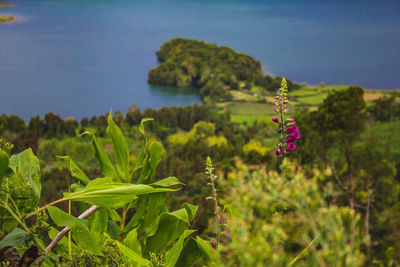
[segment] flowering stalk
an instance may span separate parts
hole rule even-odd
[[[289,101],[287,98],[287,84],[285,78],[283,78],[281,84],[281,88],[279,89],[275,98],[275,105],[273,109],[277,114],[277,116],[273,116],[272,119],[273,122],[278,123],[279,127],[278,133],[279,131],[281,138],[279,144],[275,146],[275,155],[278,157],[286,157],[288,152],[292,151],[296,148],[295,141],[300,138],[299,130],[293,118],[286,118],[289,111]]]
[[[210,243],[213,248],[217,248],[218,247],[219,239],[219,225],[222,221],[222,218],[219,213],[219,209],[217,197],[217,193],[214,181],[217,179],[217,175],[213,174],[214,168],[212,162],[210,158],[211,157],[207,157],[206,166],[206,168],[205,172],[208,176],[209,181],[208,185],[210,185],[212,189],[212,197],[208,197],[207,199],[210,199],[214,201],[215,209],[215,213],[216,233],[216,242],[211,241]]]

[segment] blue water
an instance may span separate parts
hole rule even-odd
[[[283,75],[299,82],[305,81],[310,84],[319,84],[322,80],[327,84],[359,84],[367,88],[386,89],[400,88],[400,4],[396,1],[307,1],[167,1],[163,0],[147,1],[119,0],[10,0],[14,7],[0,9],[0,14],[11,14],[17,17],[17,22],[0,24],[0,113],[15,113],[27,119],[32,115],[42,115],[50,111],[57,113],[64,117],[72,116],[78,118],[106,113],[109,109],[125,111],[132,103],[138,103],[141,108],[151,107],[156,108],[166,105],[183,105],[201,102],[192,90],[172,90],[147,85],[147,72],[158,63],[154,52],[166,41],[177,36],[193,38],[231,47],[238,51],[249,54],[263,63],[265,71],[274,75]]]

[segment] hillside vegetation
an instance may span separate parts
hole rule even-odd
[[[216,45],[191,39],[175,38],[165,43],[161,46],[160,50],[156,52],[157,57],[161,64],[150,71],[148,75],[148,83],[174,85],[181,87],[186,87],[190,86],[198,88],[200,96],[207,102],[213,102],[233,99],[230,91],[241,89],[249,89],[255,86],[259,86],[264,90],[275,91],[279,86],[282,79],[279,77],[264,76],[262,72],[262,67],[260,62],[245,54],[237,52],[229,47]],[[288,81],[289,90],[299,86]]]

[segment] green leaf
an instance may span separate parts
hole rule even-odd
[[[164,188],[154,188],[148,185],[141,185],[143,184],[136,185],[121,183],[109,183],[105,184],[87,187],[78,192],[70,193],[64,193],[66,200],[82,201],[90,204],[108,208],[119,208],[124,206],[134,200],[137,196],[146,194],[164,192],[171,191],[175,191],[174,189]]]
[[[188,217],[186,209],[182,209],[171,213],[165,213],[161,214],[158,223],[158,228],[156,232],[153,236],[148,237],[146,245],[148,250],[154,252],[158,254],[162,252],[166,248],[175,240],[180,237],[183,232],[188,229],[189,225],[188,221]],[[186,216],[182,215],[186,212]]]
[[[107,134],[111,137],[113,150],[114,150],[114,155],[116,162],[118,171],[123,182],[129,182],[131,178],[130,176],[129,153],[129,151],[126,140],[121,131],[118,127],[113,120],[110,112],[108,120]]]
[[[189,237],[185,242],[183,249],[176,264],[176,266],[183,267],[189,267],[193,265],[203,254],[202,250],[200,250],[195,239],[191,237]]]
[[[212,246],[209,243],[198,236],[197,237],[197,244],[200,250],[203,251],[203,252],[207,259],[213,262],[216,261],[216,257],[215,253],[216,253]]]
[[[157,220],[155,220],[162,212],[166,212],[167,211],[165,207],[165,193],[154,193],[156,194],[151,194],[147,196],[148,200],[147,208],[145,213],[140,222],[140,227],[138,232],[141,234],[141,233],[146,232],[146,234],[150,236],[154,234],[156,232],[158,224],[157,225]]]
[[[59,226],[66,226],[70,228],[72,236],[79,247],[92,253],[98,255],[102,255],[101,248],[101,244],[96,242],[97,240],[91,234],[88,229],[83,222],[83,221],[68,214],[58,208],[54,206],[48,207],[49,214],[53,221]]]
[[[154,176],[156,168],[161,159],[161,155],[163,151],[161,144],[157,142],[153,142],[150,146],[149,149],[149,153],[146,157],[144,161],[144,165],[141,173],[137,183],[142,183],[146,184],[150,183],[152,179]]]
[[[146,153],[147,139],[145,134],[144,123],[153,120],[152,118],[143,118],[139,126],[139,131],[141,134],[143,139],[141,149],[138,157],[136,161],[134,171],[138,170],[139,169],[143,166],[143,162],[146,156]]]
[[[184,240],[192,233],[196,231],[194,230],[185,230],[183,234],[180,236],[178,240],[174,245],[169,251],[167,251],[165,258],[165,264],[170,267],[174,267],[179,258],[180,255],[183,248]]]
[[[121,221],[121,217],[120,216],[116,211],[117,210],[111,209],[106,209],[109,217],[112,221]]]
[[[129,259],[137,263],[142,265],[149,266],[151,265],[151,262],[149,260],[145,259],[138,254],[134,251],[128,247],[117,241],[116,242],[122,253],[126,255]]]
[[[24,211],[26,212],[33,211],[36,207],[39,201],[41,192],[41,174],[39,161],[37,157],[33,153],[30,148],[20,153],[12,156],[11,156],[9,165],[10,167],[18,177],[22,178],[26,188],[29,190],[29,200],[24,203]]]
[[[130,231],[124,240],[124,245],[125,245],[131,249],[139,254],[141,254],[141,246],[138,237],[137,229],[134,229]]]
[[[139,240],[138,237],[137,229],[134,229],[130,231],[124,240],[123,244],[135,252],[139,255],[142,255],[141,250],[141,245]],[[133,267],[140,267],[140,265],[136,262],[132,260],[130,262],[132,266]]]
[[[5,174],[8,168],[9,164],[9,158],[6,152],[0,150],[0,179]]]
[[[59,158],[63,159],[66,163],[72,177],[80,181],[82,183],[80,184],[87,185],[90,181],[90,180],[86,175],[71,158],[70,156],[60,156]]]
[[[27,245],[28,236],[26,233],[26,232],[19,228],[15,228],[15,229],[6,235],[0,242],[0,249],[10,246],[13,247],[22,247]]]
[[[140,205],[136,212],[129,222],[125,227],[122,232],[122,234],[125,234],[139,225],[139,224],[143,219],[145,215],[146,211],[148,207],[149,199],[147,196],[140,196],[139,200],[138,201],[138,205]]]
[[[106,231],[108,223],[108,215],[106,210],[102,208],[98,210],[97,210],[94,215],[94,219],[90,229],[90,232],[96,241],[98,243],[102,245],[103,243],[104,232]]]
[[[184,203],[183,206],[187,211],[189,219],[189,222],[191,222],[194,218],[197,212],[198,208],[198,206],[189,204],[188,203]]]
[[[109,177],[113,178],[114,181],[119,181],[119,177],[111,162],[106,153],[102,145],[100,144],[95,135],[90,133],[92,137],[92,144],[95,152],[95,156],[100,166],[102,173],[105,177]]]
[[[164,179],[163,179],[151,184],[153,186],[165,187],[169,187],[175,185],[184,185],[183,183],[179,181],[176,177],[169,177]]]

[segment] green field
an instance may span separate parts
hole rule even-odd
[[[273,107],[274,93],[265,92],[256,97],[249,91],[241,90],[232,92],[234,99],[232,102],[219,103],[218,106],[230,112],[232,120],[236,122],[245,122],[252,124],[255,120],[259,120],[264,118],[274,116]],[[351,85],[328,85],[326,86],[311,86],[303,87],[297,90],[289,92],[289,98],[291,102],[291,108],[290,113],[293,114],[299,109],[316,109],[323,101],[331,91],[345,89]],[[364,98],[367,104],[371,104],[373,100],[394,94],[396,95],[398,101],[400,101],[400,90],[373,90],[365,89]],[[254,100],[264,98],[267,103],[257,102]]]

